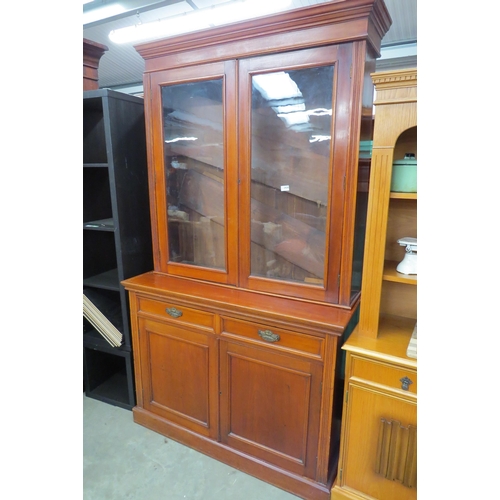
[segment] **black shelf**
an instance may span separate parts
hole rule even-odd
[[[124,336],[121,347],[113,347],[84,319],[83,347],[84,351],[84,385],[87,396],[126,408],[132,408],[135,403],[132,350],[130,334],[130,315],[127,295],[120,281],[153,269],[144,112],[144,99],[107,89],[83,91],[83,287],[102,293],[116,302],[121,319],[119,329]]]
[[[88,230],[105,231],[114,231],[115,227],[114,222],[112,218],[107,218],[105,219],[101,219],[92,221],[84,222],[83,228]]]
[[[84,345],[84,383],[86,396],[95,399],[127,409],[132,409],[135,404],[135,400],[131,352],[122,351],[118,351],[111,353],[105,350],[94,347]]]
[[[86,286],[108,290],[116,291],[120,291],[121,287],[117,268],[106,271],[105,272],[85,278],[83,281],[84,286]]]

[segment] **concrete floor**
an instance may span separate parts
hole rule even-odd
[[[133,422],[132,412],[84,396],[83,401],[83,500],[261,500],[298,500],[295,496],[206,456]]]

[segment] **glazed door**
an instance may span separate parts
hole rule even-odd
[[[175,424],[213,439],[217,439],[218,429],[218,417],[217,342],[214,335],[143,318],[139,318],[140,365],[142,370],[143,408]]]
[[[151,164],[154,171],[150,176],[154,183],[153,215],[155,270],[172,274],[224,283],[236,284],[237,275],[237,218],[233,215],[237,212],[236,123],[235,106],[236,86],[235,62],[230,61],[164,71],[151,76],[152,106],[151,112],[153,143]]]
[[[314,478],[316,471],[321,396],[320,391],[322,371],[322,365],[317,362],[290,356],[221,339],[220,344],[221,357],[220,361],[221,441],[235,449],[298,474]]]
[[[348,110],[342,103],[348,102],[351,89],[349,74],[350,49],[334,46],[266,56],[241,61],[239,65],[240,127],[240,176],[241,184],[240,239],[241,253],[240,284],[252,289],[334,302],[338,302],[343,230],[344,196],[349,127]]]

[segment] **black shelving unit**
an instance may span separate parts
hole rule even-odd
[[[114,304],[112,321],[124,336],[121,347],[112,347],[87,320],[83,318],[84,385],[86,396],[129,409],[135,405],[135,396],[128,298],[120,281],[153,269],[147,169],[144,111],[144,99],[108,89],[83,91],[83,289]]]

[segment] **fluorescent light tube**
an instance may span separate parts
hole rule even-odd
[[[226,24],[260,16],[285,9],[291,4],[291,0],[237,0],[230,2],[158,20],[153,22],[143,23],[111,31],[108,38],[115,43],[128,43],[136,41],[161,38],[194,31],[210,27],[210,26]]]

